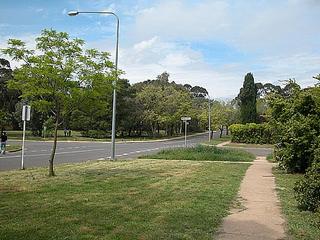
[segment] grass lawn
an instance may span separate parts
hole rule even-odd
[[[294,193],[293,188],[296,182],[304,176],[300,174],[286,174],[278,170],[273,170],[276,177],[276,181],[281,202],[282,210],[287,221],[287,229],[288,233],[293,239],[302,240],[320,240],[320,213],[316,214],[306,211],[301,211],[297,208],[297,204],[294,197]]]
[[[208,144],[213,145],[217,145],[221,143],[226,142],[231,140],[231,136],[224,136],[220,138],[216,138],[212,139],[209,143],[208,141]]]
[[[9,152],[13,152],[20,151],[22,147],[21,145],[15,145],[9,144],[11,145],[8,144],[6,148],[7,151]]]
[[[218,148],[213,146],[209,146],[197,145],[199,146],[188,148],[181,148],[169,149],[163,150],[157,153],[152,155],[148,155],[140,157],[146,159],[166,159],[171,160],[169,159],[182,160],[189,160],[204,161],[202,160],[211,161],[233,161],[250,162],[254,160],[255,156],[252,154],[241,150],[227,149]]]
[[[224,145],[227,146],[234,147],[253,148],[271,148],[275,147],[271,144],[254,144],[238,143],[231,143]]]
[[[230,164],[190,161],[142,160],[134,161],[120,161],[114,162],[108,161],[92,162],[80,164],[60,165],[56,167],[57,176],[52,178],[46,177],[47,169],[40,168],[23,171],[0,172],[0,239],[46,239],[91,239],[212,239],[223,217],[228,214],[228,210],[236,195],[241,181],[249,164]]]

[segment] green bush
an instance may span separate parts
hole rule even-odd
[[[279,142],[275,148],[275,158],[279,163],[279,167],[285,170],[290,173],[305,173],[306,169],[310,168],[314,160],[315,155],[314,150],[317,145],[317,132],[314,127],[315,122],[308,117],[298,115],[291,118],[283,128],[281,137]]]
[[[299,208],[303,210],[307,210],[315,212],[316,211],[320,211],[320,163],[314,163],[310,169],[308,170],[303,179],[297,182],[295,187],[294,188],[295,193],[295,197],[298,203]]]
[[[231,125],[229,129],[230,129],[232,136],[231,142],[235,142],[240,143],[261,144],[269,144],[274,143],[274,140],[273,135],[271,129],[268,124],[267,124],[246,123],[248,124],[235,124]]]
[[[109,135],[106,131],[100,130],[90,130],[86,131],[82,131],[81,133],[81,136],[85,137],[101,139],[108,138],[110,137],[110,133]]]

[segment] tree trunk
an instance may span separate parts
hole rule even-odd
[[[223,126],[219,128],[220,132],[220,138],[222,138],[223,130]]]
[[[226,127],[226,135],[229,135],[229,128],[227,124]]]
[[[59,116],[57,112],[56,119],[56,120],[54,132],[54,141],[52,150],[51,155],[49,161],[49,176],[55,176],[53,165],[53,163],[55,155],[57,143],[58,123],[59,125]]]

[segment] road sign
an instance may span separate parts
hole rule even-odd
[[[191,119],[191,117],[181,117],[181,120],[184,121],[190,121]]]
[[[31,107],[28,105],[24,105],[22,111],[23,130],[22,148],[21,163],[21,169],[24,169],[24,158],[25,142],[25,137],[26,125],[26,121],[30,121],[30,117]]]
[[[22,121],[30,121],[30,119],[31,107],[28,105],[24,105],[22,111]]]

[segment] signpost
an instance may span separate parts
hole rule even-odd
[[[23,134],[22,149],[21,167],[22,171],[24,168],[24,156],[25,140],[26,123],[26,121],[30,121],[30,119],[31,107],[28,105],[24,105],[22,111],[23,130]]]
[[[187,125],[190,123],[188,121],[192,120],[191,119],[191,117],[181,117],[181,119],[185,124],[185,147],[187,147]]]

